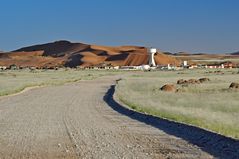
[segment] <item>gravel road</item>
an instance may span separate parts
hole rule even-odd
[[[205,159],[213,157],[196,146],[180,138],[170,135],[159,129],[121,114],[110,107],[104,99],[105,94],[109,90],[111,85],[114,84],[117,77],[103,77],[98,79],[94,80],[68,84],[61,86],[54,86],[34,89],[15,96],[3,97],[0,98],[0,158],[81,158],[107,158],[111,159],[118,158],[200,158]]]

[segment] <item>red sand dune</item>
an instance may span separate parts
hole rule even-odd
[[[108,64],[115,66],[121,66],[125,65],[129,66],[147,64],[148,60],[147,50],[145,47],[133,46],[127,46],[113,47],[103,46],[91,45],[80,43],[72,43],[68,41],[56,41],[56,42],[39,45],[36,45],[19,49],[12,52],[6,53],[0,53],[0,65],[8,66],[12,64],[15,64],[19,66],[33,66],[41,68],[42,67],[65,66],[69,67],[84,66],[88,66],[99,65],[103,63]],[[155,56],[155,60],[157,64],[163,65],[170,64],[174,64],[178,65],[179,61],[172,56],[168,55],[159,52]]]

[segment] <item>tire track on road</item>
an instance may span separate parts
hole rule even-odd
[[[211,155],[203,151],[198,147],[180,138],[170,135],[159,129],[114,110],[103,98],[118,77],[113,76],[111,77],[102,77],[98,79],[90,81],[82,81],[78,83],[74,83],[61,86],[52,86],[31,90],[15,96],[5,98],[0,101],[0,108],[1,112],[0,121],[0,158],[52,158],[110,158],[181,158],[204,158],[202,159],[212,158]]]

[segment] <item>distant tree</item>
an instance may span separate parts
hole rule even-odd
[[[18,68],[16,64],[13,64],[9,66],[9,69],[12,70],[17,70]]]

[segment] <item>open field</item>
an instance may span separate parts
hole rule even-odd
[[[231,70],[220,70],[223,72],[218,72],[214,70],[192,70],[169,72],[154,72],[140,73],[124,79],[120,81],[117,86],[116,93],[120,100],[135,110],[181,122],[194,125],[217,132],[221,134],[235,138],[239,138],[239,91],[227,89],[232,82],[239,82],[238,69],[233,69]],[[186,87],[182,87],[181,85],[177,85],[177,80],[182,79],[198,79],[204,77],[210,78],[209,82],[198,84],[191,84]],[[164,92],[159,89],[165,84],[174,84],[181,91],[177,92]]]
[[[185,140],[166,133],[162,130],[143,121],[136,118],[135,114],[122,114],[121,108],[117,107],[112,100],[112,94],[108,93],[111,87],[120,76],[112,76],[102,77],[92,80],[87,80],[65,85],[53,86],[48,86],[43,88],[35,89],[13,96],[4,97],[0,101],[0,158],[22,158],[43,159],[47,158],[52,159],[57,158],[81,158],[113,158],[143,158],[147,159],[155,158],[159,159],[168,158],[196,158],[209,159],[214,157],[212,155],[226,156],[223,152],[211,151],[206,146],[202,148]],[[231,157],[238,156],[233,150]]]
[[[236,136],[238,128],[237,124],[238,118],[237,100],[238,96],[237,92],[229,91],[223,87],[228,87],[227,83],[232,77],[236,77],[237,70],[227,71],[223,76],[215,73],[207,73],[203,70],[197,71],[188,71],[168,72],[160,71],[154,72],[130,71],[105,71],[75,70],[52,70],[44,71],[38,70],[32,71],[22,70],[1,72],[1,87],[2,95],[14,93],[30,86],[48,86],[42,88],[34,89],[12,96],[0,97],[0,158],[203,158],[203,159],[216,157],[221,158],[238,158],[238,142],[230,139],[184,125],[138,113],[123,107],[114,97],[115,90],[121,100],[136,110],[164,117],[197,125],[207,121],[209,127],[216,119],[220,120],[215,125],[222,129],[229,126],[228,136]],[[210,82],[195,86],[184,88],[185,92],[171,93],[162,92],[157,89],[166,81],[173,83],[180,77],[187,79],[193,77],[201,77],[202,75],[209,76]],[[205,98],[205,93],[217,93],[222,97],[230,99],[223,102],[228,104],[228,109],[222,104],[217,108],[214,102],[208,107],[200,105],[200,99]],[[115,82],[119,79],[125,79],[120,81],[115,89]],[[195,96],[201,93],[201,97],[197,100]],[[213,100],[218,100],[212,95]],[[231,93],[232,97],[225,93]],[[67,82],[72,83],[62,85]],[[233,128],[229,127],[234,124]]]
[[[87,80],[96,78],[101,76],[113,74],[116,72],[112,71],[104,71],[84,70],[85,71],[71,69],[67,70],[61,69],[63,70],[36,70],[32,71],[28,70],[4,71],[0,72],[0,96],[7,95],[19,92],[23,90],[28,87],[39,86],[54,85],[58,85],[70,82],[74,82],[82,80]]]

